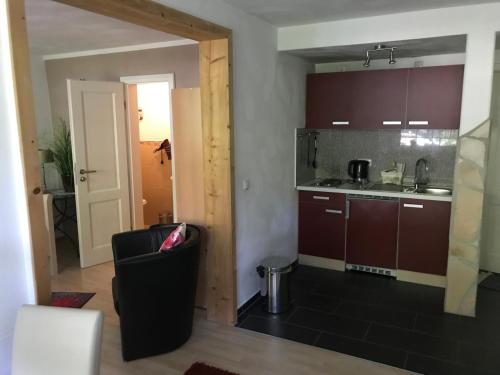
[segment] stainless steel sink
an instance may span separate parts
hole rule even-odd
[[[444,196],[451,196],[452,194],[452,189],[445,188],[441,188],[427,187],[428,188],[419,189],[418,188],[417,193],[428,194]]]
[[[448,188],[430,187],[428,187],[416,189],[412,186],[410,187],[408,186],[403,188],[403,192],[413,193],[418,194],[427,194],[432,195],[447,196],[451,196],[452,194],[452,189]]]

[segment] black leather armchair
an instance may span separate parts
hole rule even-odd
[[[169,352],[178,348],[188,340],[192,331],[201,236],[201,231],[197,226],[187,225],[186,241],[178,247],[160,254],[158,250],[165,238],[175,229],[176,225],[154,226],[147,230],[140,230],[116,234],[112,238],[115,272],[115,276],[112,281],[113,297],[115,308],[119,313],[123,360],[128,361]]]

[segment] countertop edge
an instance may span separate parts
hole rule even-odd
[[[420,194],[401,192],[394,192],[375,190],[360,190],[346,189],[323,187],[317,187],[300,185],[296,186],[296,190],[301,191],[311,191],[331,193],[339,193],[361,195],[375,196],[386,197],[401,198],[421,200],[435,201],[452,202],[453,198],[452,196],[444,196],[425,194]]]

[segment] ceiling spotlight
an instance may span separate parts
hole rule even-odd
[[[392,64],[391,65],[396,63],[396,61],[394,57],[394,51],[398,48],[396,47],[389,47],[385,45],[381,44],[376,44],[373,49],[370,49],[366,51],[366,58],[364,63],[363,64],[364,67],[370,67],[371,57],[370,53],[371,54],[385,51],[389,51],[390,55],[389,56],[389,64]]]
[[[365,67],[369,67],[370,65],[371,58],[370,57],[368,53],[367,52],[367,56],[365,61],[363,65]]]
[[[389,60],[389,64],[395,64],[396,62],[396,60],[394,58],[394,49],[391,49],[390,54]]]

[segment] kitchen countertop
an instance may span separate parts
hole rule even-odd
[[[387,197],[426,200],[433,201],[441,201],[452,202],[452,195],[441,195],[421,193],[398,191],[394,191],[394,188],[391,189],[391,185],[387,186],[387,190],[381,190],[380,188],[374,189],[370,189],[371,186],[379,185],[376,183],[369,184],[367,187],[362,189],[358,188],[332,187],[322,186],[315,186],[316,179],[307,183],[296,186],[296,189],[300,191],[307,191],[333,193],[338,193],[373,196]]]

